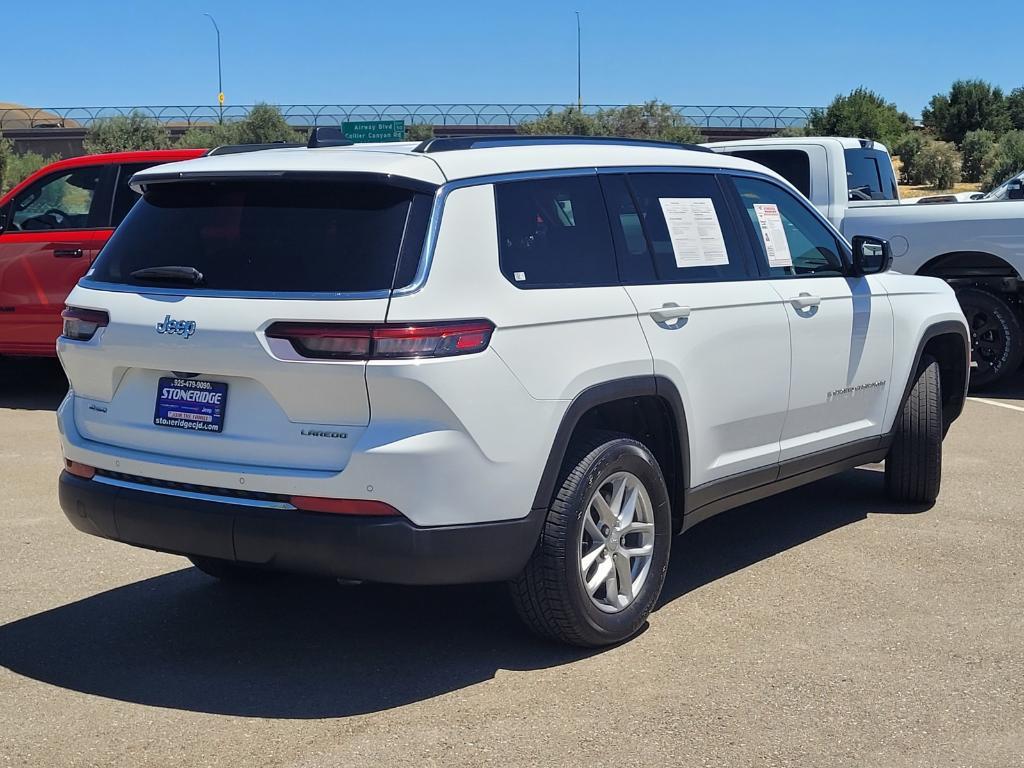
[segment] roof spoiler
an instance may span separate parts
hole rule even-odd
[[[304,146],[298,143],[274,142],[272,143],[225,145],[216,147],[208,151],[205,156],[215,156],[235,154],[259,151],[270,149],[291,148],[296,148]]]

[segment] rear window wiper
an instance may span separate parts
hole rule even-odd
[[[172,282],[194,285],[202,285],[205,281],[204,274],[192,266],[182,266],[168,265],[143,268],[130,272],[130,277],[137,280]]]

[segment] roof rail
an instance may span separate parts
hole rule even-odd
[[[219,146],[207,151],[206,156],[214,156],[234,154],[282,148],[296,148],[304,145],[297,143],[274,142],[272,143],[225,145]]]
[[[425,140],[415,147],[412,151],[422,153],[432,153],[467,149],[518,146],[551,145],[601,145],[655,147],[689,150],[703,152],[712,152],[712,150],[698,145],[655,140],[620,137],[590,136],[547,136],[519,134],[509,135],[442,137]]]
[[[311,129],[306,147],[311,148],[338,146],[352,146],[354,142],[346,138],[341,128],[334,126],[316,126]]]

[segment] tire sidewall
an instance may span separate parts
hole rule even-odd
[[[608,444],[587,470],[585,477],[567,501],[573,513],[566,538],[566,553],[563,573],[573,611],[585,624],[593,642],[604,644],[626,639],[641,627],[657,601],[665,578],[671,545],[671,515],[669,498],[660,467],[647,449],[631,440],[621,439]],[[655,527],[654,551],[649,573],[640,596],[619,613],[605,613],[595,606],[586,591],[580,571],[578,546],[588,502],[595,490],[601,486],[610,475],[622,471],[632,473],[642,482],[651,500]]]
[[[1024,340],[1020,324],[1011,307],[1000,297],[988,291],[976,288],[965,288],[957,294],[961,304],[968,308],[975,307],[985,310],[999,325],[1006,341],[1001,358],[982,375],[972,373],[970,384],[975,388],[988,386],[1018,368],[1024,355]],[[971,326],[971,317],[967,321]]]

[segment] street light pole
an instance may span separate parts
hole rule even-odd
[[[218,82],[218,94],[219,116],[219,122],[223,124],[223,114],[224,96],[222,84],[221,55],[221,40],[219,27],[216,21],[212,15],[204,12],[203,15],[210,19],[216,31],[217,43]]]
[[[581,79],[581,35],[580,12],[576,10],[577,30],[577,105],[580,112],[582,112]]]

